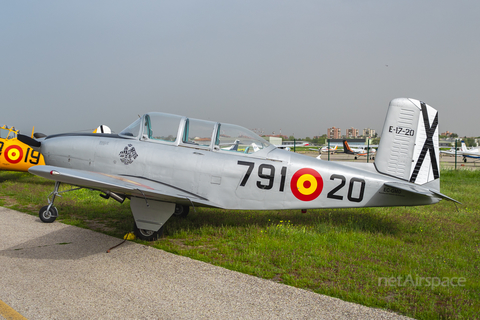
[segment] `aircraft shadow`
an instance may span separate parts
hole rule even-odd
[[[208,226],[234,226],[247,228],[253,226],[258,226],[264,228],[273,225],[289,223],[294,226],[306,226],[321,233],[332,227],[342,229],[348,231],[357,231],[374,233],[395,234],[399,231],[398,226],[398,222],[390,217],[383,214],[379,214],[375,209],[368,210],[364,209],[311,209],[304,213],[300,210],[254,211],[216,210],[202,208],[196,213],[190,213],[186,219],[181,219],[173,217],[166,223],[165,230],[166,235],[173,234],[176,230],[187,229],[193,231]]]
[[[71,226],[66,227],[21,243],[5,249],[0,250],[0,256],[13,257],[11,258],[61,260],[74,260],[101,253],[106,253],[107,250],[123,241],[117,238],[112,237],[93,231]],[[134,245],[132,243],[125,242],[122,246]]]

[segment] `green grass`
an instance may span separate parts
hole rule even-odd
[[[369,306],[387,309],[419,319],[465,319],[480,318],[480,205],[478,199],[480,192],[480,171],[444,171],[442,173],[442,192],[464,204],[456,206],[452,203],[443,201],[433,206],[415,207],[309,210],[305,214],[298,210],[260,211],[244,211],[198,208],[185,219],[171,218],[167,223],[164,238],[147,245],[241,272]],[[82,190],[64,194],[55,200],[62,222],[100,231],[119,237],[132,230],[133,221],[127,200],[122,206],[114,201],[101,199],[96,191]],[[53,183],[25,173],[0,172],[0,205],[37,215],[39,208],[47,203],[46,197],[53,189]],[[463,286],[454,286],[444,281],[455,278],[465,278]],[[445,285],[427,285],[426,278],[440,279]]]

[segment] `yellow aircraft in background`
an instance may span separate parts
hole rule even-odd
[[[0,128],[0,170],[15,171],[28,171],[29,168],[36,165],[46,165],[43,157],[39,152],[34,150],[29,146],[17,139],[18,130],[13,127],[9,128],[5,125]],[[100,133],[111,134],[111,129],[105,125],[101,125],[92,132],[94,133],[102,134]],[[36,139],[46,137],[46,135],[39,133],[34,133],[34,129],[33,127],[31,137]]]
[[[0,128],[0,170],[17,171],[28,171],[29,168],[36,165],[45,165],[44,159],[42,155],[17,139],[18,130],[13,127],[9,128],[5,125]],[[32,130],[32,138],[34,137],[33,128]]]

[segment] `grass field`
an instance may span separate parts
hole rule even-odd
[[[166,223],[165,238],[147,245],[230,269],[368,306],[387,309],[419,319],[480,319],[480,205],[478,199],[480,192],[480,171],[458,170],[443,170],[442,175],[442,193],[462,202],[460,206],[444,201],[433,206],[415,207],[308,210],[307,214],[296,210],[266,211],[241,211],[197,208],[195,213],[191,208],[188,218],[183,219],[172,218]],[[56,200],[61,222],[103,232],[120,238],[132,229],[133,223],[128,201],[122,205],[98,196],[99,192],[81,190],[64,194]],[[53,189],[53,182],[25,173],[0,172],[0,205],[36,215],[39,208],[47,203],[46,197]]]

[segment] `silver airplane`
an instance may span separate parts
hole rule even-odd
[[[59,216],[54,204],[61,183],[98,190],[105,199],[112,198],[120,202],[128,198],[135,223],[134,229],[137,237],[149,241],[155,240],[162,234],[164,224],[172,215],[185,216],[189,209],[202,206],[229,209],[258,210],[406,206],[430,205],[444,199],[456,201],[440,193],[440,179],[438,133],[438,112],[419,100],[400,98],[390,102],[375,163],[347,163],[319,161],[315,158],[279,149],[249,130],[239,126],[195,119],[164,113],[147,113],[118,134],[91,134],[81,133],[50,135],[39,142],[25,135],[18,138],[43,154],[46,165],[31,167],[28,172],[56,181],[54,190],[48,198],[48,204],[40,209],[39,216],[43,222],[52,222]],[[222,147],[229,144],[233,147]]]

